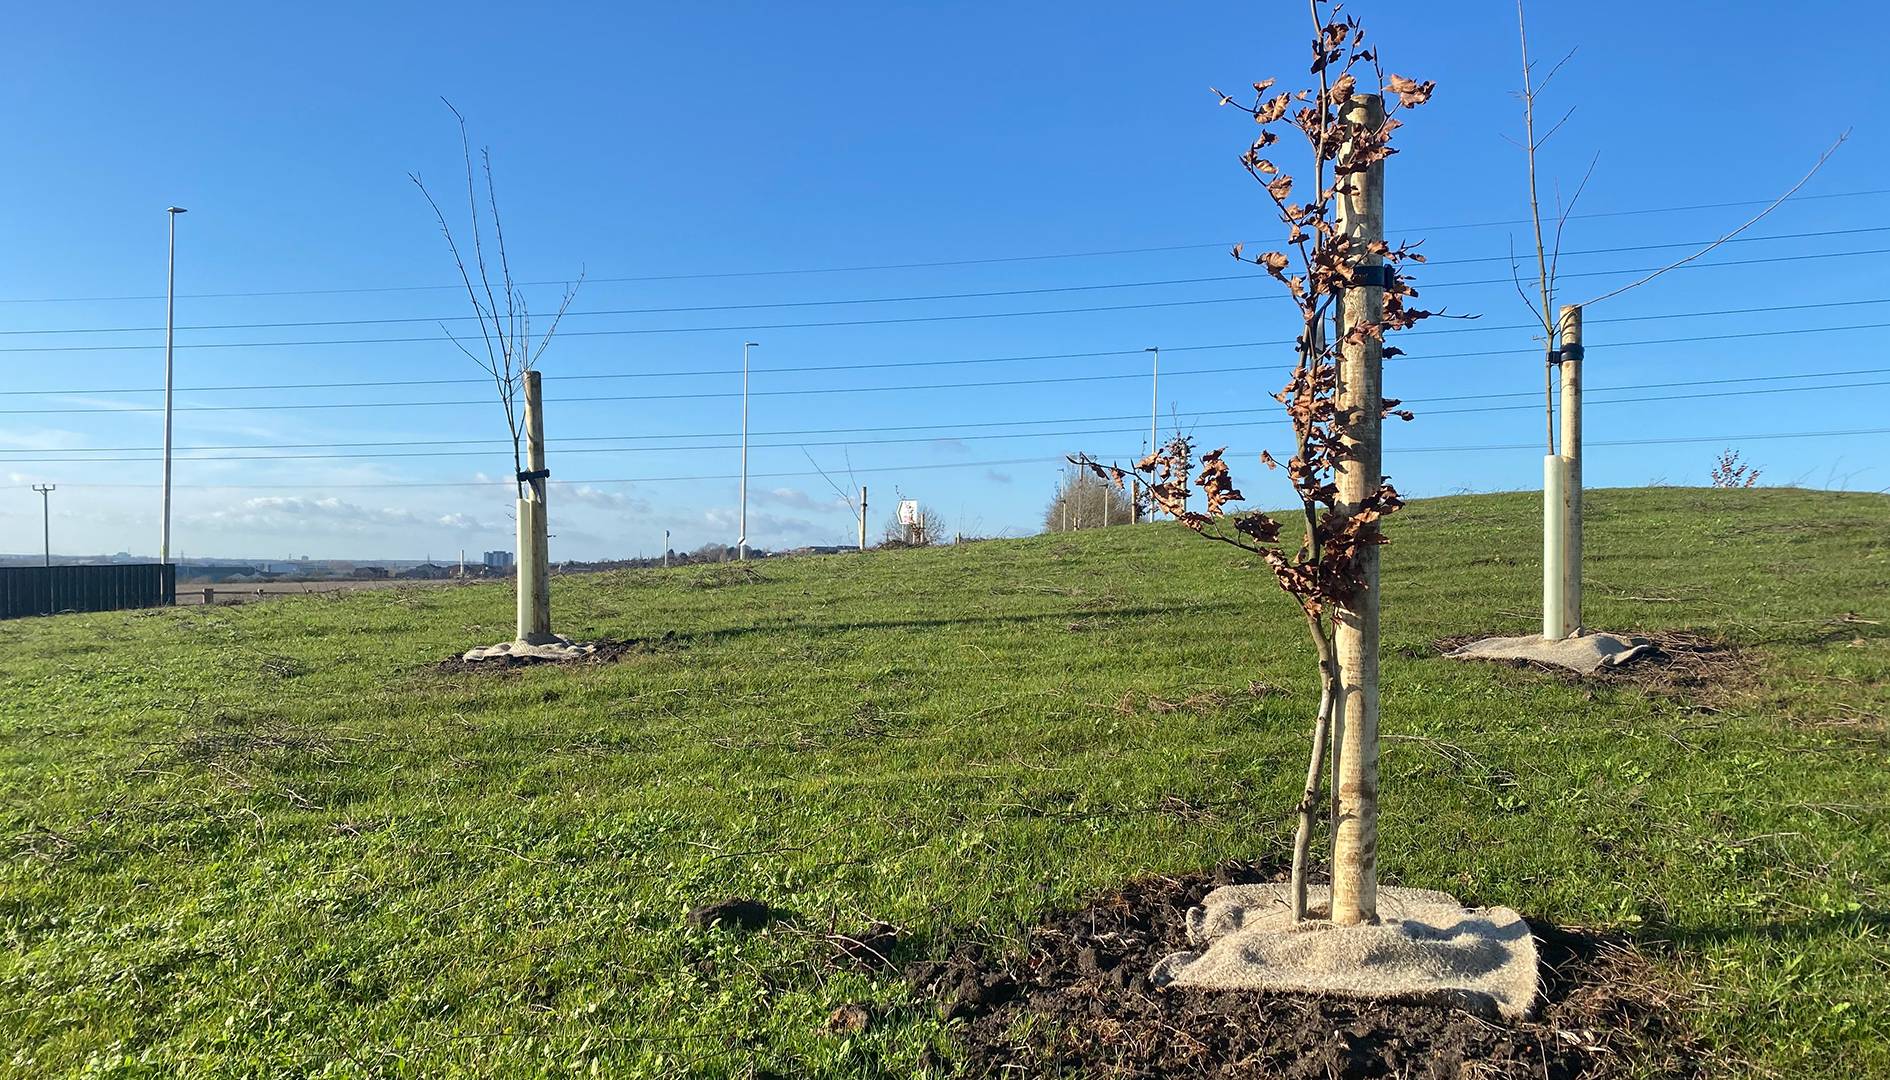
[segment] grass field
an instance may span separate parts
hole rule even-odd
[[[909,930],[908,955],[936,953],[953,933],[1011,939],[1045,912],[1130,877],[1281,851],[1303,758],[1312,682],[1297,616],[1254,560],[1160,524],[925,550],[557,579],[555,623],[569,635],[664,639],[614,665],[471,675],[433,671],[435,660],[509,635],[512,599],[505,585],[310,596],[242,607],[115,613],[0,623],[0,1073],[36,1076],[540,1075],[905,1076],[950,1034],[933,1009],[892,1007],[865,1033],[823,1030],[837,1004],[908,1002],[902,981],[833,970],[817,931],[888,920]],[[1739,661],[1722,688],[1675,694],[1438,659],[1436,637],[1537,627],[1538,508],[1522,494],[1421,501],[1393,520],[1386,559],[1382,869],[1387,878],[1561,922],[1631,931],[1690,1002],[1687,1020],[1716,1058],[1707,1075],[1890,1076],[1890,762],[1890,498],[1797,491],[1601,491],[1589,495],[1589,623],[1611,629],[1698,632],[1733,646]],[[687,928],[690,906],[750,894],[796,913],[791,922],[750,937]]]

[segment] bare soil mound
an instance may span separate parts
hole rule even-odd
[[[594,642],[595,647],[592,652],[565,657],[552,657],[531,655],[497,656],[471,662],[459,654],[433,664],[433,670],[445,674],[488,674],[503,673],[525,667],[546,664],[566,666],[583,666],[616,663],[636,654],[653,652],[673,646],[677,639],[672,631],[658,637],[629,639],[599,639]]]
[[[1545,999],[1530,1022],[1499,1025],[1465,1010],[1431,1004],[1236,991],[1151,988],[1147,975],[1157,958],[1186,946],[1185,913],[1219,884],[1281,880],[1283,873],[1249,864],[1228,864],[1211,873],[1133,881],[1080,910],[1054,916],[1030,932],[1026,952],[999,954],[974,942],[961,945],[946,960],[915,963],[906,970],[907,982],[956,1019],[957,1056],[969,1075],[1016,1077],[1084,1076],[1154,1078],[1508,1077],[1557,1080],[1634,1075],[1697,1077],[1696,1060],[1669,995],[1626,941],[1603,933],[1529,923],[1539,940]]]

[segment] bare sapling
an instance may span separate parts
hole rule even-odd
[[[1289,381],[1274,397],[1284,406],[1293,429],[1293,449],[1283,468],[1298,499],[1303,532],[1296,546],[1282,538],[1284,524],[1264,512],[1224,514],[1229,504],[1241,501],[1221,448],[1201,454],[1197,467],[1192,439],[1179,436],[1127,469],[1081,456],[1070,459],[1121,487],[1132,474],[1142,481],[1152,503],[1201,536],[1259,555],[1299,607],[1316,659],[1319,691],[1304,787],[1298,805],[1290,892],[1294,920],[1308,918],[1307,877],[1329,747],[1339,747],[1332,817],[1333,900],[1327,917],[1338,926],[1376,922],[1376,661],[1377,547],[1385,542],[1380,521],[1401,506],[1400,496],[1379,469],[1378,427],[1383,416],[1412,417],[1379,392],[1378,363],[1399,353],[1384,338],[1434,314],[1410,305],[1417,294],[1404,273],[1405,264],[1424,261],[1411,245],[1390,246],[1382,237],[1382,174],[1402,112],[1427,102],[1436,84],[1384,72],[1359,23],[1321,0],[1309,0],[1314,28],[1311,71],[1318,86],[1277,92],[1273,78],[1255,84],[1251,105],[1215,90],[1221,104],[1248,113],[1260,129],[1241,162],[1264,192],[1284,234],[1283,248],[1249,256],[1236,244],[1233,256],[1261,267],[1292,298],[1298,311],[1297,357]],[[1308,183],[1285,173],[1272,156],[1284,130],[1298,133],[1310,154]],[[1205,510],[1191,509],[1188,494],[1197,486],[1205,496]],[[1270,469],[1281,467],[1270,452],[1259,458]],[[1359,75],[1371,79],[1376,92],[1364,92]]]
[[[538,401],[537,366],[583,282],[583,272],[565,289],[557,308],[542,331],[534,331],[528,296],[514,278],[497,198],[490,149],[482,148],[476,173],[464,116],[447,101],[458,125],[464,167],[467,220],[465,237],[470,243],[471,261],[442,208],[418,173],[408,175],[431,207],[460,277],[478,328],[478,334],[456,333],[443,322],[440,327],[448,339],[491,378],[511,439],[518,520],[518,639],[550,639],[548,579],[545,566],[548,526],[542,421],[531,423]]]
[[[1744,489],[1756,487],[1761,474],[1761,469],[1742,461],[1739,451],[1729,448],[1720,453],[1710,471],[1710,483],[1713,488],[1724,489]]]
[[[1565,228],[1600,157],[1594,156],[1566,203],[1557,196],[1553,217],[1546,228],[1538,154],[1576,112],[1572,106],[1538,135],[1537,111],[1541,95],[1575,53],[1571,49],[1538,82],[1531,57],[1524,0],[1517,0],[1522,86],[1518,96],[1522,104],[1528,200],[1533,237],[1534,277],[1526,280],[1512,249],[1512,277],[1518,294],[1539,330],[1545,353],[1544,637],[1553,640],[1569,636],[1582,628],[1583,471],[1581,397],[1583,356],[1582,321],[1585,309],[1635,290],[1704,256],[1764,220],[1805,186],[1849,136],[1840,134],[1798,181],[1744,222],[1681,257],[1645,272],[1635,279],[1576,304],[1557,304],[1559,258]],[[1557,405],[1561,410],[1561,443],[1558,448]]]

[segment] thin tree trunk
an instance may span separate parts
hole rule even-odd
[[[1304,791],[1298,806],[1299,819],[1294,841],[1291,880],[1292,917],[1295,922],[1305,921],[1307,914],[1307,871],[1316,810],[1320,807],[1320,789],[1329,739],[1330,725],[1337,699],[1337,671],[1331,644],[1316,616],[1307,611],[1306,618],[1319,655],[1321,694],[1312,734],[1312,745]]]

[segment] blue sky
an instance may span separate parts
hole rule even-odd
[[[158,9],[36,4],[12,13],[0,111],[0,331],[8,390],[0,417],[0,552],[38,549],[41,507],[26,485],[53,481],[57,551],[156,550],[159,420],[161,382],[165,206],[180,204],[178,326],[328,322],[325,326],[179,330],[179,387],[477,378],[432,322],[348,323],[465,315],[445,250],[409,171],[450,192],[460,175],[448,96],[492,152],[519,277],[538,282],[589,274],[564,336],[545,354],[556,558],[619,557],[734,538],[740,342],[755,339],[750,542],[775,547],[847,540],[855,526],[808,461],[873,488],[875,532],[895,490],[933,505],[953,529],[983,535],[1034,532],[1065,450],[1127,456],[1146,441],[1148,345],[1163,346],[1162,423],[1232,447],[1237,479],[1263,504],[1285,495],[1253,457],[1281,440],[1269,399],[1291,357],[1282,345],[1219,347],[1291,337],[1290,308],[1224,245],[1273,236],[1265,203],[1236,163],[1253,125],[1207,92],[1304,72],[1306,18],[1298,5],[570,5],[550,13],[497,5],[178,5]],[[1733,445],[1779,484],[1890,487],[1885,434],[1763,439],[1763,435],[1887,428],[1883,255],[1890,241],[1876,18],[1848,19],[1841,65],[1824,36],[1797,32],[1772,3],[1673,3],[1655,28],[1639,3],[1539,4],[1530,29],[1540,58],[1580,48],[1545,96],[1548,113],[1579,106],[1544,154],[1564,192],[1600,157],[1565,241],[1565,300],[1584,299],[1680,253],[1744,220],[1757,206],[1624,214],[1688,205],[1762,202],[1788,187],[1844,128],[1852,138],[1796,200],[1705,262],[1589,311],[1589,484],[1703,483],[1715,453]],[[1506,265],[1526,210],[1512,6],[1357,3],[1391,70],[1440,81],[1433,104],[1411,115],[1387,178],[1389,235],[1426,241],[1425,300],[1482,318],[1414,331],[1385,381],[1420,417],[1391,431],[1386,469],[1410,496],[1539,484],[1541,363]],[[176,439],[180,449],[174,549],[188,555],[438,558],[511,544],[507,469],[503,424],[484,387],[466,384],[180,392]],[[872,368],[864,365],[1054,356],[992,363]],[[904,270],[839,268],[991,260]]]

